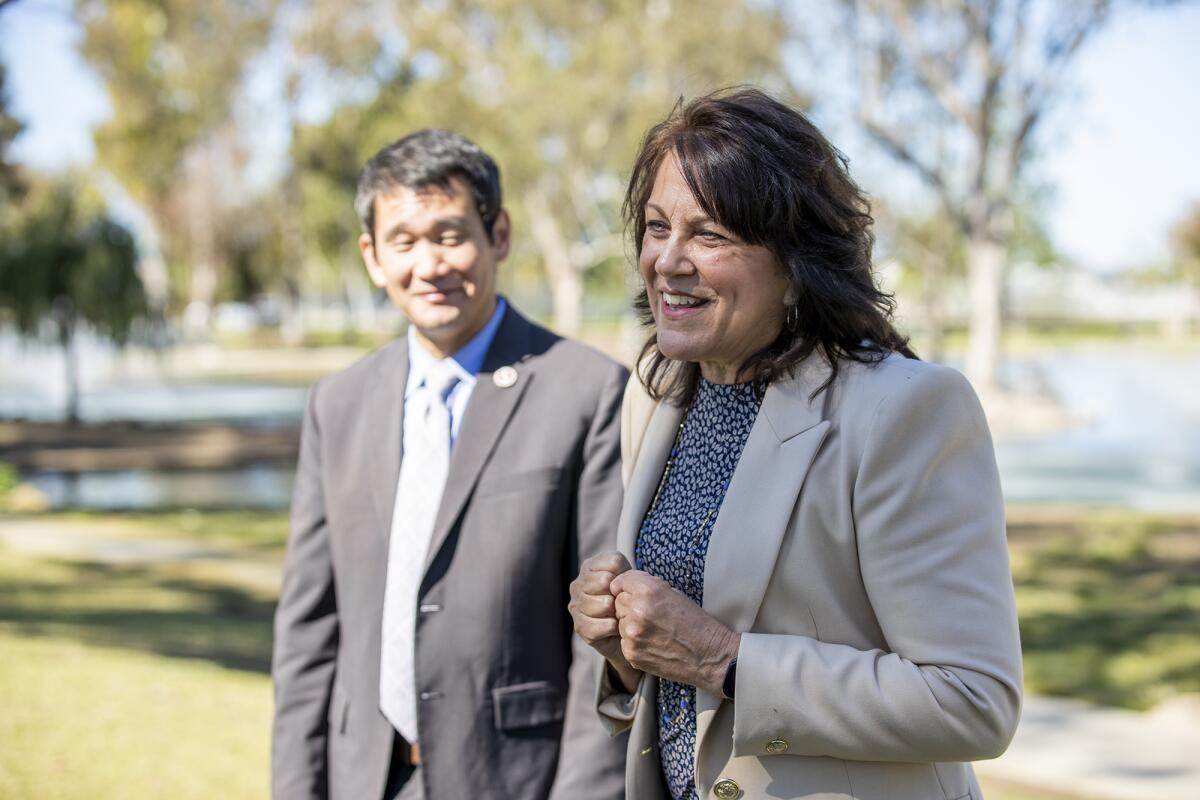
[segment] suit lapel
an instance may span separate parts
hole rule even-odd
[[[705,564],[704,609],[736,631],[748,631],[754,622],[804,478],[828,430],[829,423],[820,419],[820,409],[809,406],[806,392],[794,382],[770,386],[740,458],[713,527]]]
[[[647,426],[627,489],[618,526],[617,547],[632,562],[637,535],[656,490],[685,409],[667,402],[660,402],[655,409]]]
[[[805,477],[830,428],[822,405],[829,397],[828,391],[810,401],[810,393],[828,377],[828,368],[814,356],[800,368],[795,379],[774,383],[768,390],[736,468],[713,529],[705,563],[704,609],[737,632],[750,631],[758,614]],[[697,753],[703,745],[704,735],[713,721],[721,701],[705,692],[697,692]]]
[[[382,354],[363,401],[365,419],[372,421],[371,430],[376,433],[366,445],[371,454],[371,498],[379,523],[377,528],[385,543],[389,540],[401,459],[403,422],[404,390],[408,375],[407,340],[402,337],[388,347],[388,351]]]
[[[530,325],[509,306],[479,373],[460,427],[450,462],[444,492],[436,517],[430,546],[426,556],[426,570],[450,534],[498,440],[534,377],[534,370],[523,362],[530,353]],[[502,388],[493,380],[493,374],[502,367],[513,367],[517,373],[517,381],[512,385]]]

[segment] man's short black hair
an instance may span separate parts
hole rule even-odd
[[[501,209],[501,189],[499,169],[494,160],[476,144],[454,132],[438,129],[424,129],[408,135],[384,147],[368,160],[359,179],[354,206],[366,233],[374,239],[374,203],[376,196],[402,187],[417,191],[435,187],[445,191],[450,190],[452,178],[459,178],[469,189],[486,233],[491,239],[494,224]]]

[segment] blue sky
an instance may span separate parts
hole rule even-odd
[[[1090,268],[1105,271],[1163,260],[1167,255],[1167,231],[1191,204],[1200,201],[1200,3],[1186,3],[1170,9],[1124,11],[1080,55],[1073,72],[1074,90],[1044,131],[1043,174],[1056,189],[1048,211],[1048,228],[1057,247],[1066,257]],[[103,87],[75,51],[79,34],[71,19],[69,0],[19,0],[0,12],[0,54],[10,70],[10,98],[14,112],[28,124],[14,148],[17,159],[42,169],[55,169],[92,160],[90,129],[109,113]]]

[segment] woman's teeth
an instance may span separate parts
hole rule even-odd
[[[699,305],[705,301],[685,295],[662,293],[662,296],[667,305],[671,307],[690,307]]]

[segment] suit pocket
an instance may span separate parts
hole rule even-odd
[[[518,730],[563,722],[565,711],[565,696],[562,690],[547,681],[537,681],[492,689],[492,696],[495,727],[499,730]]]
[[[562,470],[559,466],[541,469],[505,472],[490,471],[482,475],[476,488],[475,499],[480,500],[517,493],[532,493],[555,490],[561,482]]]

